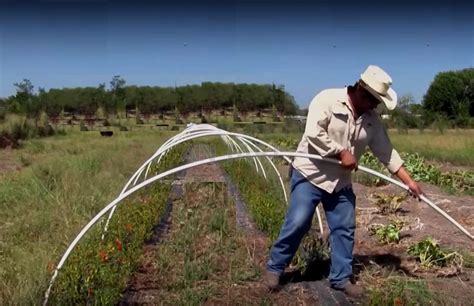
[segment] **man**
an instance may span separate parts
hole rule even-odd
[[[348,296],[357,297],[363,295],[363,288],[351,283],[355,224],[355,203],[356,199],[351,186],[351,170],[357,170],[357,161],[368,146],[377,158],[394,174],[409,187],[413,196],[418,197],[422,193],[420,188],[403,167],[403,162],[391,143],[375,109],[379,103],[384,103],[389,110],[395,109],[397,102],[397,96],[394,90],[390,88],[392,81],[389,75],[379,67],[370,65],[355,85],[345,88],[324,90],[315,97],[310,104],[305,131],[296,152],[313,154],[340,159],[342,166],[322,161],[305,158],[296,158],[292,164],[293,169],[291,179],[291,195],[290,204],[280,233],[271,250],[264,281],[270,289],[277,289],[279,285],[279,278],[294,256],[303,237],[309,231],[315,208],[322,201],[330,231],[331,265],[329,280],[334,289],[343,290]]]

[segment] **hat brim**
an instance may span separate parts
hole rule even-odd
[[[397,93],[391,88],[388,89],[387,94],[383,96],[381,95],[370,87],[370,86],[367,85],[363,87],[371,93],[371,94],[381,102],[384,103],[388,110],[394,110],[397,105]]]

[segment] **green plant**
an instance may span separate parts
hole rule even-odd
[[[403,225],[402,223],[392,221],[392,222],[386,225],[378,224],[373,224],[373,225],[369,227],[369,232],[371,235],[375,235],[378,241],[385,244],[394,243],[398,243],[400,239],[400,231]]]
[[[330,251],[329,240],[326,240],[316,233],[308,233],[303,239],[300,245],[300,247],[297,253],[293,259],[292,264],[303,274],[308,271],[312,267],[319,266],[322,262],[330,260]]]
[[[360,165],[364,166],[387,175],[389,175],[388,171],[378,160],[370,151],[366,151],[361,157],[359,161]],[[369,175],[360,171],[357,171],[354,176],[354,180],[359,183],[366,185],[373,186],[380,186],[388,184],[387,182],[380,178]]]
[[[62,270],[52,291],[51,300],[52,304],[72,305],[77,304],[116,304],[119,300],[130,276],[137,266],[137,260],[142,251],[142,243],[151,236],[151,230],[164,211],[165,205],[171,185],[164,183],[153,185],[145,190],[139,191],[132,200],[128,200],[118,209],[117,213],[111,221],[109,228],[104,240],[101,239],[102,231],[100,222],[77,247]],[[161,172],[174,166],[181,161],[186,146],[179,146],[168,152],[159,164],[155,164],[151,169],[153,173]],[[54,190],[58,183],[58,179],[49,179],[52,175],[49,169],[44,169],[42,175],[48,179],[45,189]]]
[[[462,267],[463,263],[463,257],[459,253],[455,252],[447,252],[441,249],[439,245],[436,241],[429,237],[428,237],[412,245],[407,249],[407,253],[412,256],[416,256],[422,266],[426,268],[430,268],[434,266],[439,266],[441,267],[452,264],[456,266]]]
[[[427,283],[423,280],[416,280],[406,279],[399,277],[392,277],[387,279],[382,279],[376,288],[370,288],[368,293],[369,293],[367,300],[364,304],[372,306],[386,305],[388,306],[413,305],[433,305],[435,298],[434,294],[429,289]]]
[[[463,171],[459,170],[452,172],[443,172],[434,166],[426,163],[424,158],[418,154],[402,153],[402,157],[405,161],[404,165],[414,179],[420,181],[431,183],[444,188],[452,192],[455,191],[459,192],[472,193],[474,189],[474,171]]]
[[[383,215],[394,214],[399,211],[404,200],[406,199],[407,195],[387,194],[375,192],[369,196],[369,200],[370,200],[379,208],[379,212]]]
[[[229,175],[233,182],[237,184],[240,192],[248,207],[250,213],[255,221],[257,228],[267,234],[273,239],[277,237],[279,230],[284,218],[286,207],[282,192],[277,178],[273,177],[267,180],[261,175],[257,173],[251,160],[232,160],[222,164],[224,169]],[[217,152],[219,153],[228,151],[223,142],[215,142]],[[262,163],[267,166],[267,172],[273,171],[268,164]]]
[[[301,139],[289,137],[278,137],[278,138],[270,140],[270,143],[278,148],[284,149],[295,150],[296,150],[300,140]]]

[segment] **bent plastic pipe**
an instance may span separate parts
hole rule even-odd
[[[176,135],[164,143],[135,173],[122,190],[121,194],[126,190],[127,190],[134,176],[137,176],[133,184],[135,185],[144,168],[152,163],[154,159],[158,156],[158,162],[160,161],[162,154],[165,154],[171,147],[183,142],[200,137],[220,135],[227,135],[232,142],[242,151],[242,150],[230,136],[241,137],[258,143],[267,147],[274,151],[279,152],[276,148],[261,140],[244,134],[229,132],[210,125],[203,124],[203,125],[189,125],[186,130]],[[319,206],[316,209],[317,217],[321,233],[323,233],[322,221]],[[106,232],[110,221],[115,211],[115,207],[109,214],[109,216],[104,227],[104,233]],[[291,163],[291,160],[285,156],[283,157],[287,162]],[[105,239],[103,234],[101,239]],[[285,189],[284,192],[286,194]]]
[[[219,134],[216,134],[216,128],[212,129],[204,129],[208,132],[196,129],[192,130],[192,125],[182,132],[176,135],[169,139],[163,144],[159,147],[157,151],[145,162],[141,165],[128,181],[123,188],[120,195],[124,193],[128,188],[131,183],[134,187],[146,167],[145,179],[146,181],[147,174],[153,160],[158,156],[158,163],[164,154],[165,155],[169,149],[170,149],[175,145],[194,138],[205,136],[211,131],[213,132],[212,135],[225,135],[219,131]],[[110,212],[103,229],[102,240],[103,240],[105,236],[105,232],[107,232],[110,221],[116,209],[114,208]],[[230,136],[229,138],[231,142],[233,142],[240,152],[244,152],[235,142]],[[190,134],[191,131],[195,135],[185,135]]]
[[[156,175],[149,179],[133,187],[118,197],[110,203],[91,219],[88,224],[84,226],[63,255],[57,267],[54,272],[48,288],[45,294],[45,299],[43,304],[46,305],[49,297],[50,292],[59,271],[62,267],[72,251],[80,240],[99,219],[114,207],[118,205],[121,201],[142,188],[162,178],[172,174],[198,166],[210,163],[233,159],[263,156],[284,156],[301,157],[325,161],[340,165],[340,161],[310,154],[291,152],[256,152],[254,153],[244,153],[234,154],[210,158],[180,166]],[[435,205],[424,196],[420,198],[447,219],[471,239],[474,240],[474,236],[470,233],[440,208]],[[359,170],[374,175],[390,182],[406,190],[409,190],[408,186],[391,178],[366,167],[359,166]]]
[[[179,144],[196,138],[208,136],[217,136],[226,135],[241,152],[243,151],[238,144],[229,136],[233,136],[245,138],[249,140],[257,142],[275,151],[279,151],[269,144],[256,138],[243,134],[229,132],[206,124],[202,129],[200,125],[195,125],[187,128],[187,136],[184,131],[168,140],[144,163],[140,167],[129,180],[122,190],[121,194],[123,194],[129,187],[132,181],[134,181],[133,185],[136,185],[137,181],[146,166],[147,167],[157,156],[160,160],[162,154],[174,146]],[[110,213],[103,230],[105,232],[107,231],[108,225],[115,211],[115,207]],[[317,214],[319,223],[322,223],[319,212]],[[288,162],[292,162],[287,158],[285,158]],[[104,239],[104,233],[101,238]]]

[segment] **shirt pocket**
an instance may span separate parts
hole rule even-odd
[[[335,141],[339,144],[346,148],[347,144],[349,128],[349,114],[345,112],[334,111],[331,117],[328,127],[328,134],[331,139]]]

